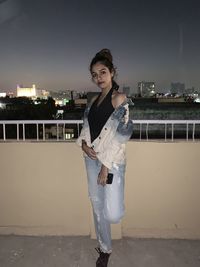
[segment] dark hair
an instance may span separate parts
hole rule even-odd
[[[116,91],[117,90],[119,89],[119,86],[114,79],[114,78],[116,75],[116,67],[114,67],[113,62],[113,58],[111,53],[109,49],[102,49],[102,50],[98,52],[92,60],[90,64],[90,71],[92,74],[92,68],[96,63],[100,63],[106,66],[109,70],[109,71],[114,73],[112,80],[112,85]]]

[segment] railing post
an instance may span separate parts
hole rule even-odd
[[[43,141],[45,141],[45,124],[43,122]]]
[[[37,137],[37,141],[39,141],[39,126],[37,122],[36,127],[37,134],[36,132]]]
[[[23,122],[23,141],[25,141],[25,124]]]
[[[6,141],[6,134],[5,127],[5,123],[3,123],[3,140]]]
[[[59,127],[58,129],[59,125],[57,122],[57,141],[59,141]]]
[[[79,129],[80,125],[78,122],[77,126],[78,136],[80,135],[80,127]]]
[[[193,123],[193,131],[192,136],[194,142],[195,140],[195,123]]]
[[[19,141],[19,123],[17,123],[17,141]]]
[[[146,139],[148,142],[148,128],[149,124],[147,122],[146,127]]]
[[[63,139],[65,142],[65,122],[63,125]]]

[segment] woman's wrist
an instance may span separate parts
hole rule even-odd
[[[105,171],[109,171],[109,170],[106,166],[102,164],[101,169]]]
[[[86,141],[84,140],[82,140],[82,147],[81,145],[83,151],[85,145],[87,145]]]

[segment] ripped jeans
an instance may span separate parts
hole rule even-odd
[[[94,221],[96,234],[99,245],[102,251],[106,253],[112,253],[111,234],[111,229],[110,224],[119,223],[122,218],[124,214],[125,209],[124,204],[124,183],[125,165],[113,163],[112,169],[108,171],[113,173],[113,180],[112,184],[107,184],[103,187],[102,185],[97,185],[97,179],[102,165],[99,160],[93,160],[86,156],[85,155],[85,160],[88,182],[88,191],[92,206],[93,210]]]

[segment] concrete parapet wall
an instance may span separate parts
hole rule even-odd
[[[52,235],[89,235],[95,237],[89,201],[87,194],[87,181],[82,153],[75,143],[48,143],[0,143],[0,234]],[[149,142],[136,142],[130,141],[127,145],[127,164],[125,194],[126,214],[121,223],[112,228],[114,238],[121,238],[122,236],[139,237],[187,238],[200,239],[200,177],[199,173],[200,143],[189,143],[185,142],[173,143]]]

